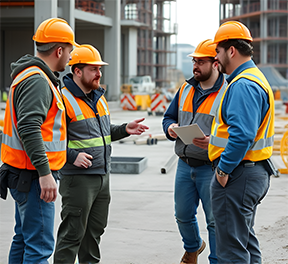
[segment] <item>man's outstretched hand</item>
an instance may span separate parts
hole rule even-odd
[[[150,128],[145,125],[141,124],[140,123],[145,120],[145,118],[140,118],[142,119],[137,119],[131,122],[126,125],[126,132],[131,135],[140,135],[144,132]]]

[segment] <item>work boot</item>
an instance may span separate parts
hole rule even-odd
[[[186,251],[181,260],[181,263],[179,264],[197,264],[198,255],[205,249],[206,245],[205,241],[203,240],[201,247],[196,251],[194,252],[188,252]]]

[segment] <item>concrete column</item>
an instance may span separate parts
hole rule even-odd
[[[59,7],[58,12],[58,17],[65,19],[74,31],[75,32],[75,18],[74,14],[75,6],[75,0],[68,0],[70,1],[64,0],[58,0]],[[63,79],[64,75],[71,72],[70,68],[71,68],[70,66],[66,66],[65,71],[60,73],[60,74],[59,78],[61,82],[61,86],[64,86]],[[75,41],[77,42],[76,35],[75,33]]]
[[[60,17],[66,20],[74,31],[75,31],[75,18],[74,14],[75,6],[75,0],[68,0],[70,1],[64,0],[58,0],[59,4],[59,17]]]
[[[41,23],[42,22],[47,19],[49,18],[56,17],[58,16],[57,12],[57,8],[58,0],[35,0],[34,3],[34,28],[35,32],[36,30]]]
[[[268,23],[267,18],[267,14],[262,12],[260,16],[260,38],[263,39],[265,39],[260,42],[260,64],[267,64],[267,55],[268,57],[267,48],[267,40],[266,42],[267,34],[267,29]],[[268,7],[267,0],[264,0],[260,2],[261,6],[260,7],[261,11],[266,11]]]
[[[137,74],[137,28],[131,27],[129,27],[124,30],[122,30],[121,54],[120,58],[121,58],[120,64],[121,74],[122,74],[121,83],[127,83],[130,77],[138,75]]]
[[[105,47],[103,59],[110,64],[105,67],[105,72],[102,78],[104,82],[107,86],[106,98],[111,101],[118,101],[120,92],[120,35],[121,31],[120,18],[120,0],[105,0],[105,15],[113,19],[113,27],[106,27],[104,33],[105,34],[104,39],[104,47]]]
[[[58,1],[56,0],[35,0],[34,3],[34,31],[35,33],[37,29],[40,24],[45,20],[52,17],[56,18],[57,16],[57,7]],[[36,47],[34,44],[34,54],[36,54]]]
[[[129,77],[138,75],[137,74],[137,28],[132,28],[131,26],[128,31],[128,58],[127,62],[128,66],[128,75]]]

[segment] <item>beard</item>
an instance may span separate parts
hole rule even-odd
[[[220,62],[218,58],[218,69],[221,73],[225,74],[223,73],[227,73],[226,69],[228,64],[229,64],[229,61],[227,56],[224,56],[223,61]]]
[[[196,70],[193,71],[194,75],[194,79],[199,82],[203,82],[208,80],[210,77],[212,73],[212,68],[210,68],[208,72],[204,72],[204,73],[200,71]],[[198,75],[195,75],[195,73],[198,73]]]
[[[87,81],[82,75],[81,81],[85,88],[89,90],[95,90],[99,89],[100,85],[100,78],[98,79],[92,79],[91,81]]]
[[[218,63],[218,68],[219,72],[224,73],[222,74],[226,73],[226,69],[224,65],[219,62]]]
[[[57,72],[61,72],[65,71],[67,63],[67,62],[62,61],[60,60],[56,67],[57,67],[57,71],[56,69]]]

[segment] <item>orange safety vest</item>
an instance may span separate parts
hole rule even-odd
[[[274,138],[274,99],[272,90],[268,82],[265,77],[262,73],[258,68],[254,67],[245,70],[240,74],[233,79],[227,88],[221,100],[219,107],[218,112],[214,120],[212,125],[209,145],[208,149],[209,159],[212,161],[220,157],[221,153],[225,150],[226,145],[228,141],[229,135],[228,129],[229,125],[225,124],[222,118],[222,110],[223,100],[227,91],[232,83],[233,83],[241,78],[245,78],[249,80],[253,81],[260,85],[264,91],[268,94],[269,98],[269,104],[270,106],[258,130],[255,138],[253,143],[243,159],[244,160],[250,160],[255,162],[268,159],[272,155]]]
[[[17,130],[17,125],[16,114],[14,104],[14,94],[16,86],[25,79],[35,74],[39,74],[46,79],[53,93],[53,100],[45,120],[41,126],[41,132],[45,149],[49,164],[51,170],[58,170],[62,168],[66,161],[66,118],[64,105],[60,94],[49,78],[39,67],[31,66],[22,71],[16,76],[11,85],[9,96],[7,101],[4,122],[4,128],[2,138],[1,157],[3,162],[11,166],[21,169],[36,170],[24,149]]]
[[[72,94],[66,87],[62,87],[62,92],[67,114],[71,120],[68,131],[69,136],[68,147],[72,149],[82,149],[94,147],[102,147],[106,144],[107,145],[111,145],[110,124],[110,114],[107,101],[103,95],[99,99],[96,106],[98,115],[101,120],[102,127],[98,123],[95,112],[91,109],[89,105],[81,99],[72,95]],[[93,126],[93,130],[89,128],[90,125]],[[89,122],[85,123],[85,120],[89,120]]]
[[[111,153],[111,142],[110,119],[110,114],[107,102],[103,94],[98,100],[96,106],[97,111],[96,112],[83,100],[75,96],[64,86],[62,89],[63,98],[66,109],[67,116],[69,117],[70,121],[67,128],[68,138],[68,148],[76,150],[78,152],[84,152],[89,154],[93,157],[92,161],[92,165],[89,170],[96,174],[103,175],[107,173],[108,169],[108,165]],[[67,162],[61,171],[64,175],[68,174],[72,171],[79,170],[83,171],[83,168],[78,167],[68,162]]]
[[[193,99],[195,92],[195,88],[190,84],[186,82],[181,87],[179,92],[178,111],[178,122],[179,126],[184,126],[189,125],[192,123],[197,123],[204,133],[206,135],[210,135],[211,125],[220,101],[227,85],[227,83],[223,77],[222,83],[218,90],[210,93],[200,105],[195,113],[193,111]],[[207,151],[194,145],[195,144],[186,145],[177,137],[175,147],[175,151],[178,156],[183,157],[183,156],[203,160],[208,160],[208,155]]]

